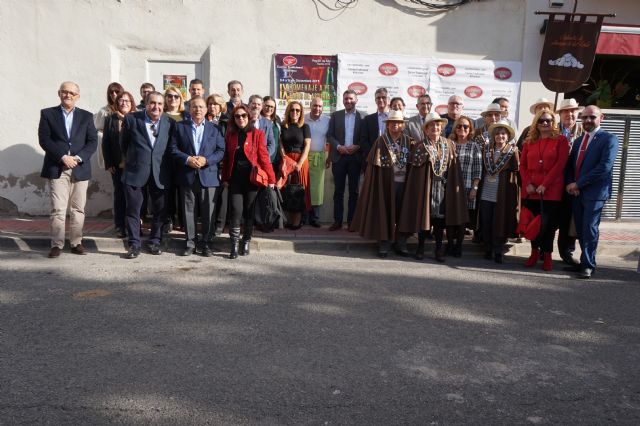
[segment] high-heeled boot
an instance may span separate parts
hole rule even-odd
[[[528,267],[532,267],[536,265],[538,261],[540,254],[540,252],[538,248],[534,248],[532,247],[530,256],[526,262],[525,261],[525,266]]]
[[[238,256],[239,245],[240,233],[240,228],[238,227],[232,226],[229,230],[230,237],[231,241],[231,245],[229,258],[232,259],[236,259]]]
[[[549,252],[544,252],[542,253],[543,257],[543,262],[542,269],[545,271],[551,271],[552,269],[552,254]]]
[[[424,258],[424,254],[425,244],[426,235],[425,231],[419,231],[418,234],[418,242],[416,251],[414,256],[416,260],[421,260]]]

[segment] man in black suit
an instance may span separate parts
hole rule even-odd
[[[387,120],[389,111],[389,96],[386,88],[378,88],[375,92],[375,100],[377,108],[377,111],[365,117],[361,130],[360,142],[363,169],[366,167],[366,160],[369,152],[374,143],[380,135],[384,132],[385,126],[384,122]]]
[[[129,114],[125,116],[123,129],[121,137],[121,147],[125,157],[125,163],[122,180],[125,186],[126,208],[126,223],[129,240],[129,249],[125,257],[130,260],[139,256],[140,252],[140,211],[143,200],[143,193],[145,186],[148,190],[150,206],[153,215],[151,232],[148,241],[151,254],[158,255],[162,253],[160,246],[162,235],[162,226],[165,214],[165,186],[169,179],[170,168],[169,137],[172,125],[170,120],[163,114],[164,98],[160,92],[151,92],[145,100],[145,110]]]
[[[51,207],[50,220],[51,247],[49,258],[58,258],[64,245],[66,212],[68,207],[70,211],[70,240],[72,253],[82,255],[86,254],[82,242],[82,233],[85,215],[86,194],[91,173],[90,159],[97,148],[97,134],[93,121],[93,116],[90,112],[74,107],[80,96],[79,86],[72,82],[63,82],[57,92],[61,102],[59,106],[41,110],[41,116],[38,131],[39,143],[45,152],[45,156],[41,173],[41,177],[48,179],[50,184]]]
[[[235,107],[243,103],[241,98],[243,94],[243,85],[240,81],[236,80],[232,80],[227,83],[229,99],[227,103],[227,111],[226,113],[228,118],[231,119],[230,115]]]
[[[330,146],[330,157],[326,160],[327,166],[331,165],[335,183],[334,196],[334,222],[328,230],[334,231],[342,228],[344,216],[344,194],[347,178],[349,187],[349,194],[347,219],[350,223],[355,211],[358,197],[358,187],[362,161],[360,149],[360,129],[363,118],[361,113],[355,109],[358,99],[354,90],[346,90],[343,94],[343,103],[345,109],[334,112],[331,116],[327,136]]]
[[[223,158],[225,146],[225,141],[217,126],[205,119],[207,108],[205,100],[201,97],[193,97],[190,102],[190,119],[175,124],[171,135],[171,151],[175,161],[177,178],[180,192],[180,201],[183,212],[186,235],[186,245],[181,255],[186,256],[193,254],[197,248],[197,236],[196,221],[199,212],[202,219],[202,239],[200,250],[203,256],[208,257],[213,255],[211,245],[214,237],[215,219],[215,206],[216,192],[219,186],[218,171],[218,164]]]

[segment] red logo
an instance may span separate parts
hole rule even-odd
[[[357,95],[362,95],[366,93],[368,89],[368,88],[364,83],[360,82],[352,82],[348,87],[348,89],[355,91]]]
[[[293,56],[289,55],[290,56],[286,56],[282,59],[283,65],[288,66],[292,66],[297,64],[297,58]]]
[[[512,77],[512,71],[508,68],[504,67],[499,67],[494,70],[494,74],[495,78],[501,80],[506,80]]]
[[[447,113],[448,112],[448,108],[447,104],[442,104],[435,107],[435,113],[436,111],[439,115],[443,115]]]
[[[437,73],[442,76],[444,77],[448,77],[452,76],[456,73],[456,69],[453,65],[449,64],[442,64],[437,67]]]
[[[419,85],[411,85],[407,90],[408,95],[414,98],[418,98],[426,93],[426,89],[423,87]]]
[[[379,66],[379,72],[383,75],[388,76],[392,76],[398,73],[398,67],[394,64],[390,63],[384,63]]]
[[[474,99],[478,98],[483,95],[483,90],[478,86],[468,86],[464,91],[465,95],[470,98]]]

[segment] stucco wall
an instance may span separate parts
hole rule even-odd
[[[81,86],[81,97],[77,106],[95,112],[105,104],[105,88],[110,81],[118,81],[137,95],[139,84],[147,79],[147,60],[179,60],[203,62],[209,92],[226,93],[226,82],[231,79],[243,80],[246,93],[270,94],[272,54],[278,52],[333,54],[340,52],[388,53],[445,57],[524,61],[523,106],[542,94],[537,79],[537,63],[543,38],[538,32],[543,17],[532,16],[532,10],[547,8],[547,0],[487,0],[471,3],[447,13],[428,13],[404,0],[360,0],[355,7],[337,13],[309,0],[218,0],[214,1],[176,0],[3,0],[0,5],[0,70],[5,92],[16,94],[0,103],[0,197],[5,200],[0,209],[15,205],[20,213],[47,214],[49,206],[45,181],[38,176],[44,155],[37,142],[37,127],[40,108],[58,104],[56,93],[60,81],[73,80]],[[111,203],[111,182],[106,172],[100,170],[94,157],[94,180],[90,188],[87,209],[89,216],[109,211]],[[624,13],[638,15],[630,0],[617,2],[625,5]],[[587,10],[587,3],[601,11],[598,1],[582,0],[580,10]]]

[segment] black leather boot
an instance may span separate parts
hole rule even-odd
[[[239,244],[240,232],[240,228],[238,227],[231,227],[229,230],[230,237],[231,241],[231,246],[229,258],[232,259],[236,259],[238,256]]]
[[[248,256],[250,253],[250,240],[245,240],[244,237],[240,243],[239,252],[240,256]]]
[[[424,257],[424,252],[425,246],[426,232],[424,231],[419,231],[418,234],[418,243],[417,247],[414,258],[421,261]]]

